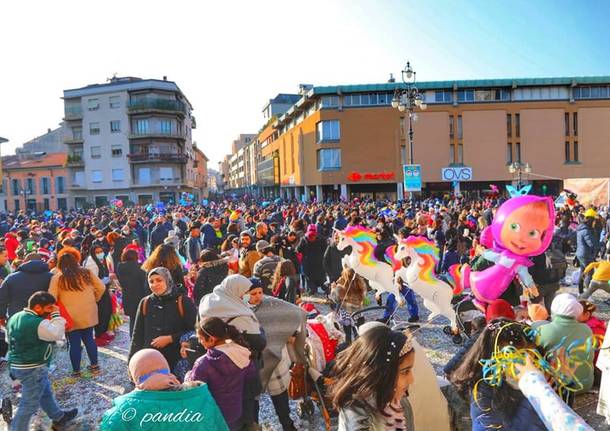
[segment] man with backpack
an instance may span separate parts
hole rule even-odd
[[[531,301],[537,303],[543,302],[550,316],[551,312],[550,308],[553,300],[560,286],[560,282],[565,276],[567,268],[567,261],[561,249],[561,243],[559,237],[554,237],[548,249],[543,253],[537,256],[533,257],[533,266],[528,269],[538,289],[539,295]]]
[[[275,254],[274,247],[265,240],[259,240],[256,244],[256,249],[263,257],[254,264],[252,275],[261,280],[262,287],[265,294],[270,295],[272,294],[270,288],[272,278],[281,259],[281,257]]]

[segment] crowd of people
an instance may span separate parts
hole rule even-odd
[[[101,430],[130,430],[147,421],[154,422],[159,409],[164,413],[181,413],[180,420],[162,422],[157,429],[179,429],[186,422],[195,429],[259,430],[259,394],[268,392],[283,430],[296,430],[288,400],[299,396],[299,367],[312,367],[312,349],[325,368],[301,378],[314,381],[341,430],[415,430],[414,413],[409,403],[409,387],[418,376],[413,335],[388,327],[401,299],[391,295],[379,300],[387,309],[379,320],[365,323],[349,317],[370,302],[368,281],[342,263],[348,251],[337,248],[338,234],[349,226],[360,226],[376,233],[375,259],[384,262],[384,252],[399,239],[417,235],[432,241],[440,256],[434,272],[444,274],[455,264],[469,264],[474,270],[493,264],[485,259],[489,244],[481,237],[503,200],[496,196],[474,200],[438,199],[404,202],[353,201],[320,203],[236,201],[209,202],[204,206],[155,205],[75,211],[0,215],[0,356],[6,364],[1,371],[20,383],[20,399],[14,416],[9,396],[3,399],[1,412],[13,431],[28,431],[31,418],[41,408],[59,430],[79,415],[77,408],[61,409],[53,394],[48,368],[59,340],[67,340],[72,378],[104,376],[104,362],[97,349],[112,344],[123,323],[128,321],[130,343],[126,368],[134,390],[116,398],[101,420]],[[571,408],[576,396],[600,387],[598,411],[610,423],[610,356],[605,322],[595,317],[598,289],[610,293],[610,216],[601,208],[586,208],[576,203],[558,209],[551,246],[533,259],[529,271],[538,295],[524,299],[522,284],[515,280],[507,291],[483,310],[470,311],[463,347],[444,368],[445,376],[469,405],[474,430],[591,429]],[[325,332],[307,322],[318,313],[310,298],[330,302],[336,326]],[[405,280],[399,280],[410,324],[421,321],[417,297]],[[580,296],[560,292],[569,262],[578,268],[572,275]],[[509,364],[502,361],[500,351],[528,352]],[[541,371],[537,357],[553,363]],[[309,340],[314,335],[319,342],[319,350]],[[134,417],[125,421],[125,411],[133,411]],[[588,348],[568,348],[584,343]]]

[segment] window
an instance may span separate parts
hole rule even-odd
[[[110,121],[110,127],[111,133],[117,133],[121,131],[120,124],[120,120],[112,120],[114,121]]]
[[[321,107],[324,108],[330,108],[337,107],[339,103],[339,97],[335,95],[331,95],[333,96],[323,96],[321,102]]]
[[[564,145],[564,148],[565,162],[568,163],[571,161],[570,156],[570,146],[569,141],[566,141]]]
[[[122,169],[112,169],[112,180],[115,181],[124,181],[124,170]]]
[[[159,125],[159,129],[160,133],[166,135],[170,135],[171,133],[171,120],[160,120]],[[246,138],[246,142],[249,142],[249,138]]]
[[[455,160],[456,160],[455,155],[455,144],[451,143],[449,147],[450,149],[449,158],[449,162],[450,164],[454,164],[456,163]]]
[[[108,206],[108,200],[107,196],[95,196],[95,206],[98,207]]]
[[[579,152],[578,141],[574,141],[573,152],[574,150],[574,157],[573,161],[575,162],[579,162]]]
[[[48,198],[44,198],[43,201],[43,206],[44,210],[49,210],[50,208],[50,202]]]
[[[110,96],[109,99],[109,106],[111,109],[115,109],[120,107],[120,96]]]
[[[454,124],[455,120],[453,115],[450,115],[449,118],[449,133],[450,139],[452,142],[454,138],[455,128]],[[402,121],[401,124],[403,123]]]
[[[340,127],[339,120],[327,120],[321,121],[317,124],[317,142],[330,141],[336,141],[340,139]]]
[[[452,91],[448,91],[445,90],[441,91],[435,91],[435,102],[438,103],[451,103],[452,101]]]
[[[564,120],[565,136],[569,136],[570,135],[569,130],[570,130],[569,123],[570,125],[569,117],[569,113],[566,112],[564,115]]]
[[[57,205],[58,209],[65,210],[67,210],[67,199],[65,198],[57,198]]]
[[[506,116],[507,126],[507,137],[510,138],[512,137],[512,116],[511,114],[507,114]]]
[[[463,144],[459,143],[458,146],[458,155],[457,160],[459,164],[463,164]]]
[[[56,178],[56,184],[55,193],[57,194],[61,194],[65,193],[65,179],[63,176],[59,176],[57,177]]]
[[[520,114],[518,113],[516,114],[515,115],[515,135],[518,139],[520,136]]]
[[[513,163],[512,150],[512,143],[508,143],[507,146],[507,155],[506,153],[507,164],[511,164]]]
[[[88,110],[91,111],[98,110],[99,108],[99,99],[95,98],[90,98],[92,99],[88,99]]]
[[[173,180],[173,169],[170,167],[160,167],[159,172],[160,181],[161,180]]]
[[[579,113],[575,112],[573,114],[573,132],[574,136],[578,136],[578,114]]]
[[[84,171],[75,171],[74,174],[73,181],[73,185],[81,187],[85,187],[85,175]]]
[[[138,171],[138,178],[139,184],[143,185],[150,184],[151,180],[150,175],[150,168],[139,168]]]
[[[100,183],[103,181],[103,177],[102,172],[101,170],[92,170],[91,173],[91,179],[93,183]]]
[[[82,127],[74,127],[72,130],[72,135],[73,139],[82,139]]]
[[[50,179],[47,177],[42,177],[40,181],[40,183],[41,193],[45,195],[50,194]]]
[[[30,194],[35,194],[35,188],[34,179],[32,178],[27,178],[26,181],[26,190],[29,191]]]
[[[521,147],[520,143],[516,143],[515,146],[516,154],[516,158],[517,162],[521,163]]]
[[[122,155],[122,150],[121,146],[115,145],[114,144],[111,148],[111,151],[112,157],[121,157]]]
[[[318,151],[318,170],[335,170],[341,168],[341,149],[322,149]]]
[[[135,134],[141,135],[149,133],[148,132],[148,127],[149,123],[147,119],[145,120],[136,120],[135,125]]]
[[[20,183],[19,179],[12,179],[11,182],[11,190],[13,195],[15,196],[19,195],[20,191]]]
[[[101,158],[101,146],[93,146],[90,148],[91,154],[91,158],[93,159],[97,159]]]
[[[20,209],[20,201],[19,199],[15,199],[14,202],[15,211],[19,211]]]
[[[370,99],[368,94],[361,94],[360,97],[360,104],[363,105],[369,105],[370,103]]]
[[[462,117],[460,114],[457,118],[457,132],[458,138],[459,140],[463,139],[462,119]]]
[[[458,102],[474,102],[474,90],[458,90],[457,94],[458,98]]]
[[[100,127],[99,122],[91,122],[90,124],[89,122],[90,135],[99,135],[100,133]]]

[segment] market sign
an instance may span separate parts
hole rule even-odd
[[[350,173],[347,177],[348,181],[357,182],[364,180],[393,180],[395,177],[395,172],[364,173],[362,173],[355,171]]]
[[[417,164],[411,164],[407,165],[403,165],[404,191],[409,192],[417,192],[421,191],[422,186],[421,171],[421,165]]]
[[[441,169],[441,175],[442,181],[451,182],[458,181],[469,181],[473,179],[472,167],[461,166],[463,167],[449,167]]]

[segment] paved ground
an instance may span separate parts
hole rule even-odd
[[[73,431],[86,431],[95,430],[104,411],[108,409],[113,398],[131,390],[126,370],[126,359],[129,341],[127,331],[129,327],[125,324],[120,329],[115,340],[110,346],[99,349],[100,363],[104,374],[97,377],[86,376],[79,380],[71,379],[68,374],[70,367],[67,351],[63,348],[59,349],[52,370],[52,381],[57,398],[63,407],[78,407],[81,413],[79,418],[67,429]],[[429,324],[423,324],[417,335],[418,340],[426,349],[427,354],[435,368],[439,370],[458,349],[442,331],[442,327],[447,323],[440,321]],[[610,429],[604,425],[603,418],[595,414],[598,393],[592,393],[577,399],[576,410],[582,416],[597,430]],[[261,404],[261,422],[264,430],[281,430],[269,398],[264,395]],[[610,307],[605,301],[610,299],[607,293],[598,291],[593,298],[600,308],[599,317],[605,320],[610,320]],[[301,420],[293,415],[299,429],[308,430],[324,430],[323,421],[317,416],[312,423]],[[48,430],[51,424],[45,414],[40,413],[33,422],[33,430]],[[10,393],[11,384],[6,369],[0,372],[0,390],[3,394]],[[408,316],[406,309],[400,309],[396,318],[406,320]],[[576,288],[564,286],[561,291],[576,292]],[[427,312],[422,306],[421,316],[425,319]],[[6,425],[0,421],[0,430],[6,429]],[[296,411],[296,403],[292,403],[293,411]],[[326,311],[325,306],[320,306],[321,311]]]

